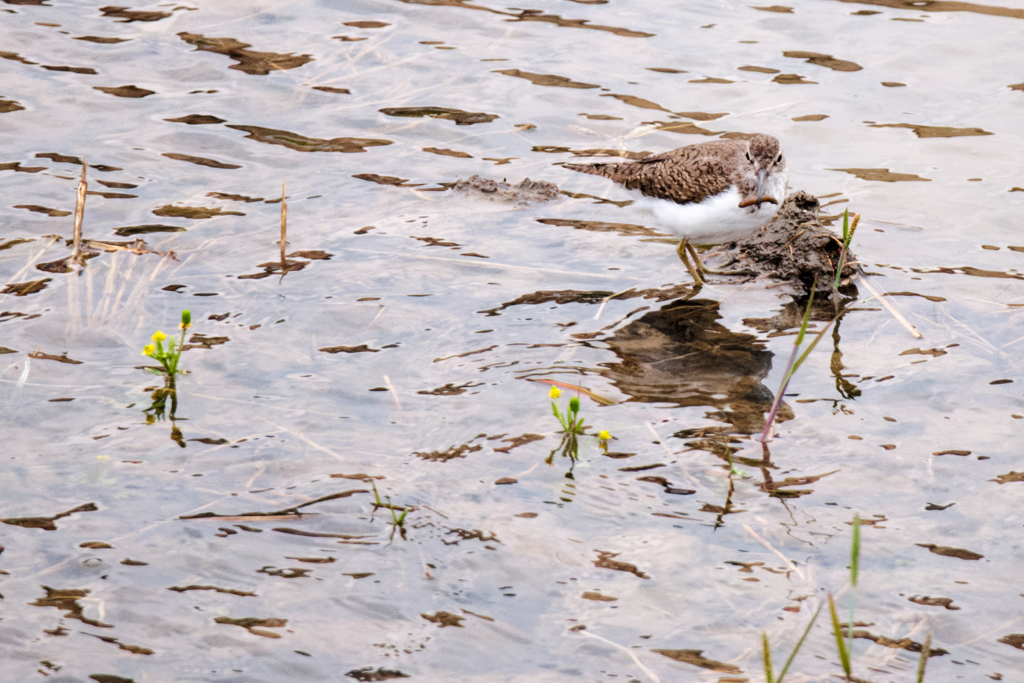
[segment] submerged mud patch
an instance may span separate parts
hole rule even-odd
[[[507,203],[520,206],[556,199],[559,195],[558,187],[546,181],[534,181],[528,178],[515,185],[511,185],[504,181],[498,181],[474,175],[467,179],[458,181],[452,190],[458,195],[478,197],[492,201]]]

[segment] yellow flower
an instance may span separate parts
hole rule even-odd
[[[558,399],[562,393],[557,386],[552,385],[549,394],[550,398],[554,399]]]
[[[601,430],[598,435],[599,440],[604,441],[608,441],[611,437],[610,433],[606,430]]]
[[[159,330],[153,334],[152,338],[154,342],[160,342],[167,339],[167,335]]]
[[[155,344],[149,344],[144,347],[143,351],[143,355],[152,357],[155,351]]]

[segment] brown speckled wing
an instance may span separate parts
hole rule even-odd
[[[716,195],[728,188],[736,180],[732,177],[739,162],[745,161],[743,156],[747,143],[730,140],[719,140],[683,147],[634,162],[602,163],[598,164],[564,164],[571,170],[602,176],[621,184],[628,189],[638,190],[644,195],[673,201],[680,204],[698,202],[706,197]]]

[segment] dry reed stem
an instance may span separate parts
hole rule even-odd
[[[397,407],[400,410],[402,410],[402,406],[397,392],[389,377],[387,375],[383,375],[387,387],[392,394]]]
[[[278,424],[270,420],[263,419],[267,422],[272,425],[281,432],[291,434],[305,443],[312,448],[331,456],[342,462],[348,462],[348,459],[335,451],[314,441],[309,438],[299,430],[295,430]]]
[[[594,320],[598,320],[606,305],[610,300],[616,297],[626,293],[636,288],[635,284],[624,290],[614,293],[603,299],[601,304],[597,312],[594,317]]]
[[[747,525],[743,525],[743,528],[759,542],[769,550],[783,560],[790,570],[797,574],[805,582],[807,578],[801,570],[790,560],[778,550],[755,532]]]
[[[367,325],[366,329],[368,329],[374,325],[379,318],[383,313],[387,306],[381,306],[379,311],[372,321]]]
[[[654,671],[643,664],[632,650],[624,646],[591,633],[590,631],[582,630],[580,634],[596,639],[626,653],[639,668],[650,678],[653,683],[661,683],[661,680]]]
[[[17,282],[34,266],[50,247],[57,242],[60,238],[56,236],[51,236],[48,243],[34,255],[29,257],[25,265],[10,278],[6,284],[12,284]]]
[[[866,277],[862,276],[857,276],[858,283],[862,283],[891,315],[899,322],[916,338],[922,338],[923,336],[895,307],[891,305],[879,291],[872,286]]]
[[[645,421],[645,425],[665,451],[667,456],[671,459],[675,454],[670,447],[665,443],[665,439],[659,435],[653,424]],[[675,462],[680,473],[690,485],[700,488],[701,486],[700,482],[691,474],[686,466],[680,462]]]

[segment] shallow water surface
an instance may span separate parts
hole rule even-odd
[[[779,666],[828,592],[847,610],[852,518],[862,518],[853,669],[864,681],[912,681],[924,638],[933,637],[926,680],[1024,680],[1021,554],[1021,294],[1024,122],[1024,9],[995,4],[850,0],[753,7],[729,2],[647,3],[634,0],[544,0],[522,9],[483,0],[360,0],[259,5],[208,2],[128,7],[50,0],[3,0],[0,109],[0,401],[6,445],[0,532],[0,680],[113,681],[497,680],[762,681],[760,633],[768,632]],[[791,188],[816,194],[831,216],[848,207],[863,216],[852,246],[867,273],[849,306],[791,381],[767,450],[758,443],[805,307],[768,281],[720,281],[694,289],[669,240],[607,180],[562,169],[564,161],[638,158],[709,138],[757,132],[778,136],[788,157]],[[174,404],[140,352],[156,329],[175,334],[182,308],[193,312]],[[497,202],[450,189],[472,175],[516,184],[527,177],[559,185],[559,197],[538,203]],[[818,620],[789,675],[825,681],[841,671],[828,619]],[[570,458],[547,396],[552,382],[563,383],[562,411],[577,384],[587,431]],[[50,265],[68,257],[81,166],[88,166],[83,236],[99,242],[81,272]],[[287,263],[280,264],[281,193],[287,196]],[[836,309],[817,302],[811,329],[823,330]]]

